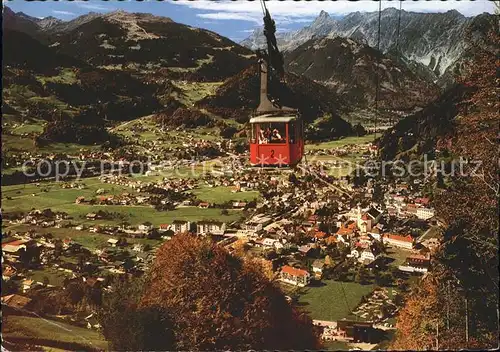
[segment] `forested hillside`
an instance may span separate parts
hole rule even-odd
[[[391,347],[396,349],[421,350],[438,348],[451,350],[463,348],[489,349],[498,347],[498,296],[499,292],[498,251],[498,204],[500,188],[498,169],[499,110],[497,69],[500,62],[497,55],[479,51],[474,61],[469,64],[467,74],[462,79],[462,84],[475,90],[461,101],[469,108],[461,109],[451,128],[440,136],[436,148],[456,160],[462,157],[470,162],[464,166],[464,174],[456,173],[447,177],[445,182],[439,182],[435,202],[438,215],[447,226],[442,247],[435,261],[435,270],[423,280],[422,284],[415,287],[399,317],[397,338]],[[491,39],[499,41],[498,34],[492,32]]]

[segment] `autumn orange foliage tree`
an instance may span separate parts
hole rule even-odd
[[[252,265],[252,261],[241,259],[230,254],[227,250],[208,239],[201,238],[186,234],[177,236],[163,245],[157,252],[157,257],[146,284],[141,303],[141,307],[159,307],[169,312],[174,322],[175,337],[177,348],[183,350],[243,350],[254,349],[261,350],[314,349],[318,348],[318,337],[309,317],[293,308],[286,300],[279,288],[263,274],[260,266]]]
[[[478,47],[474,60],[470,62],[461,83],[474,88],[474,92],[461,103],[462,110],[455,120],[453,129],[440,140],[440,149],[446,147],[449,154],[457,159],[461,157],[470,163],[464,167],[464,174],[457,173],[449,177],[446,188],[438,193],[435,200],[436,213],[448,225],[442,247],[435,259],[432,273],[414,288],[399,316],[397,326],[398,332],[391,348],[419,350],[430,349],[487,349],[499,347],[498,317],[498,283],[499,279],[498,264],[498,206],[500,186],[498,167],[499,109],[497,72],[499,68],[498,49],[490,50]],[[497,30],[490,33],[488,42],[498,44],[500,38]]]

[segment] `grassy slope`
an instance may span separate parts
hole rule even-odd
[[[3,152],[8,154],[11,151],[21,151],[45,153],[64,153],[72,155],[76,155],[82,149],[86,149],[90,150],[99,148],[99,146],[83,145],[72,143],[55,143],[42,147],[35,147],[33,137],[24,135],[23,134],[30,134],[37,135],[43,132],[46,121],[38,119],[34,119],[30,118],[23,121],[20,116],[12,115],[4,115],[2,118],[2,126],[5,131],[9,131],[11,134],[2,133],[2,146]],[[9,167],[1,172],[4,173],[9,173],[10,169]]]
[[[324,348],[329,351],[339,351],[339,350],[343,351],[347,351],[351,349],[351,348],[348,343],[341,341],[326,341],[328,342],[323,342],[323,348]]]
[[[182,90],[182,93],[178,97],[179,100],[187,106],[190,106],[209,95],[214,95],[216,90],[224,82],[198,82],[176,81],[178,82],[173,82],[175,86]]]
[[[143,142],[154,142],[158,145],[162,145],[166,147],[182,147],[182,142],[194,139],[201,140],[217,141],[222,139],[219,135],[219,130],[216,128],[198,128],[195,130],[188,130],[162,131],[160,126],[152,120],[152,116],[146,116],[141,118],[120,124],[110,130],[113,132],[122,136],[132,138],[132,140],[140,143]]]

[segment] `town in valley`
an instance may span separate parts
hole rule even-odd
[[[373,3],[369,9],[350,2],[348,13],[339,11],[337,1],[303,18],[271,1],[225,4],[205,1],[153,4],[79,2],[50,5],[44,10],[14,2],[3,5],[2,194],[2,347],[9,351],[108,350],[386,350],[492,349],[498,341],[498,181],[496,144],[498,140],[498,102],[493,93],[498,47],[498,1],[474,5],[399,4]],[[270,156],[256,155],[261,150],[270,151]]]

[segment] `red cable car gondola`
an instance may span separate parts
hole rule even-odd
[[[298,110],[274,104],[268,99],[268,73],[271,67],[277,71],[280,79],[284,79],[283,58],[276,45],[275,30],[275,25],[264,3],[263,7],[265,16],[264,20],[265,26],[264,33],[266,37],[268,46],[268,53],[258,51],[260,71],[260,102],[255,115],[250,120],[251,129],[250,134],[250,163],[254,166],[293,166],[300,162],[304,153],[303,126]]]
[[[291,114],[285,115],[281,113],[277,114],[266,114],[257,116],[250,119],[251,126],[250,157],[250,163],[255,166],[293,166],[300,162],[302,158],[304,150],[304,144],[301,137],[302,133],[302,126],[300,118],[296,115]]]

